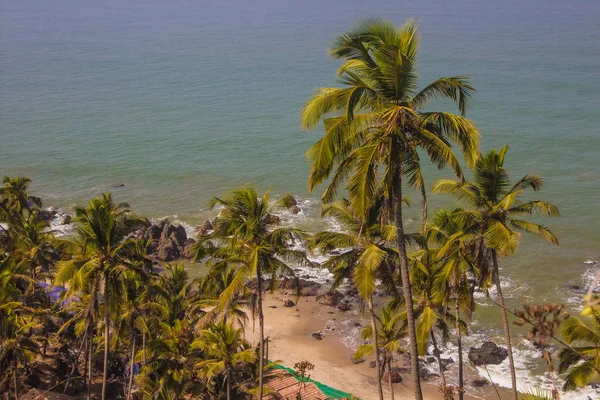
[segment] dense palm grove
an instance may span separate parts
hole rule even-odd
[[[418,90],[416,68],[419,40],[416,24],[410,21],[399,28],[381,20],[366,20],[334,41],[330,55],[342,61],[338,76],[341,87],[319,89],[302,110],[302,124],[308,129],[323,125],[325,133],[306,153],[311,163],[309,190],[328,180],[323,197],[322,215],[338,219],[344,229],[340,232],[307,232],[278,225],[272,217],[273,200],[248,187],[214,199],[212,206],[219,211],[212,231],[200,233],[193,251],[195,260],[210,266],[206,277],[192,280],[181,265],[165,265],[159,270],[148,251],[149,242],[137,234],[148,222],[107,193],[72,211],[76,232],[72,237],[55,237],[42,210],[42,200],[28,194],[29,179],[5,177],[0,195],[0,392],[17,399],[22,388],[33,386],[95,398],[185,399],[262,398],[264,372],[271,367],[265,355],[263,292],[275,289],[279,278],[297,279],[293,267],[300,264],[329,269],[334,277],[332,290],[342,285],[354,286],[367,308],[371,324],[362,331],[366,343],[356,350],[357,357],[375,353],[378,399],[394,395],[390,372],[385,393],[381,379],[401,353],[409,352],[415,398],[422,399],[418,359],[432,347],[439,363],[440,389],[445,398],[464,398],[462,335],[469,335],[468,322],[476,306],[474,293],[495,291],[494,299],[503,321],[512,379],[512,398],[518,398],[508,315],[503,300],[499,264],[518,250],[521,232],[528,232],[556,246],[559,241],[545,226],[527,220],[530,215],[559,216],[557,208],[545,200],[523,200],[528,190],[540,191],[544,180],[532,174],[511,181],[504,161],[508,148],[479,153],[479,130],[464,116],[474,90],[466,76],[441,78]],[[531,327],[529,338],[541,349],[551,377],[555,377],[554,359],[558,359],[558,371],[567,378],[563,389],[570,390],[600,379],[600,309],[591,289],[581,319],[568,316],[560,305],[531,306],[515,312],[519,324]],[[422,156],[440,168],[450,165],[457,179],[434,182],[433,193],[455,197],[461,208],[435,211],[429,218],[426,199],[427,187],[421,167]],[[409,203],[404,190],[414,191],[422,200],[422,224],[420,232],[404,232],[403,207]],[[449,340],[459,345],[457,386],[449,386],[438,350]],[[443,97],[456,103],[458,113],[425,111],[432,101]],[[256,348],[245,340],[245,330],[258,320],[259,339]],[[315,265],[307,259],[311,252],[330,256],[323,265]],[[383,292],[388,300],[383,307],[375,308],[374,293]],[[467,181],[458,160],[462,155],[473,178]],[[557,386],[549,396],[559,398]],[[454,154],[452,143],[462,152]]]

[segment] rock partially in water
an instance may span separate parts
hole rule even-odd
[[[279,224],[281,220],[277,215],[272,214],[268,214],[266,217],[266,223],[272,225]]]
[[[157,249],[157,258],[163,261],[172,261],[180,258],[179,250],[176,242],[175,242],[169,238],[161,239],[160,243]]]
[[[202,235],[206,235],[211,231],[214,229],[213,224],[209,221],[207,220],[201,225],[197,228],[197,232],[201,234]]]
[[[489,383],[487,379],[473,379],[471,382],[471,386],[476,387],[481,387],[489,385]]]
[[[506,348],[501,347],[497,346],[494,342],[486,341],[479,348],[473,347],[469,348],[468,358],[474,365],[479,366],[489,364],[501,364],[508,356],[508,352]]]
[[[71,215],[65,214],[61,221],[61,225],[67,225],[71,223],[72,222],[72,218]]]
[[[301,209],[296,205],[294,205],[289,208],[289,212],[294,215],[296,215],[300,213],[301,211]]]

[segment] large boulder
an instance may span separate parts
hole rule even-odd
[[[161,239],[160,243],[157,250],[158,254],[157,253],[157,258],[163,261],[172,261],[180,258],[179,250],[176,242],[175,242],[169,238]]]
[[[392,368],[391,375],[389,370],[388,372],[387,369],[382,378],[382,381],[386,383],[389,382],[390,376],[390,374],[392,383],[399,383],[403,381],[403,379],[400,373],[397,368]]]
[[[187,234],[184,227],[180,225],[172,225],[167,221],[163,228],[160,239],[162,243],[167,237],[172,240],[179,246],[183,245],[187,239]]]
[[[493,342],[489,341],[485,341],[479,348],[473,347],[469,348],[468,358],[474,365],[479,366],[489,364],[501,364],[508,356],[508,352],[506,348],[500,347]]]
[[[143,236],[145,239],[158,240],[160,239],[162,231],[161,227],[157,225],[151,225],[144,231]]]

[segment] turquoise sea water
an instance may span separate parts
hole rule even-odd
[[[0,12],[0,175],[28,175],[35,181],[32,190],[46,199],[46,205],[68,207],[109,189],[142,213],[155,217],[175,215],[192,225],[206,216],[209,197],[250,182],[277,195],[290,192],[305,200],[303,226],[316,225],[318,195],[309,198],[306,187],[308,167],[303,154],[322,132],[301,132],[298,112],[316,87],[334,85],[337,62],[326,58],[329,42],[363,16],[381,16],[399,24],[411,17],[421,22],[420,72],[424,84],[442,75],[471,74],[477,94],[468,114],[481,129],[483,150],[510,144],[508,163],[516,178],[533,171],[547,178],[541,197],[557,204],[563,218],[544,221],[561,238],[561,248],[551,248],[536,240],[524,238],[517,258],[504,262],[511,308],[524,302],[569,299],[574,307],[580,299],[564,288],[566,283],[589,277],[596,268],[583,262],[600,259],[600,213],[598,207],[600,176],[600,2],[596,1],[392,1],[239,1],[137,1],[2,0]],[[480,312],[478,324],[496,326],[497,313]],[[430,186],[437,177],[449,175],[427,169]],[[435,195],[430,202],[434,208],[448,202]]]

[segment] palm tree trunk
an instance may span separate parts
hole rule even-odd
[[[134,370],[135,353],[136,347],[136,336],[134,331],[132,334],[132,347],[130,365],[130,372],[128,389],[127,400],[131,400]]]
[[[516,383],[516,378],[510,334],[509,325],[507,314],[501,287],[497,255],[496,251],[492,249],[492,254],[494,273],[494,278],[498,294],[501,310],[506,343],[508,352],[509,365],[511,377],[512,393],[512,400],[518,400],[518,395]]]
[[[260,335],[259,348],[259,393],[258,400],[262,400],[263,396],[263,380],[264,358],[264,319],[262,305],[262,276],[260,266],[257,266],[256,277],[257,275],[257,301],[258,305],[259,327],[259,337]]]
[[[14,365],[13,376],[14,390],[15,396],[15,400],[18,400],[18,390],[17,371],[18,366],[17,359],[15,356]]]
[[[371,324],[373,335],[373,342],[375,353],[375,359],[377,374],[377,384],[379,399],[383,400],[382,379],[382,370],[380,364],[380,356],[378,342],[378,337],[374,311],[373,306],[373,300],[371,295],[368,301],[368,305],[370,314]]]
[[[458,392],[459,400],[463,400],[464,396],[463,366],[462,347],[462,338],[460,328],[460,311],[458,294],[456,294],[455,303],[455,322],[457,342],[458,352]]]
[[[108,367],[109,347],[110,343],[109,338],[109,315],[108,292],[108,277],[105,272],[104,283],[104,332],[104,358],[103,373],[102,394],[101,399],[106,400],[106,392],[108,373]]]
[[[226,384],[227,396],[227,400],[231,400],[231,386],[230,375],[229,372],[226,378]]]
[[[87,396],[87,400],[91,399],[92,377],[93,352],[93,335],[90,335],[89,342],[89,346],[88,355],[89,359],[88,364],[88,385]]]
[[[423,398],[420,383],[420,377],[418,351],[414,315],[413,301],[409,273],[409,269],[405,244],[402,211],[402,180],[400,166],[395,167],[392,186],[392,199],[394,218],[397,236],[397,244],[399,255],[400,270],[407,314],[407,323],[411,361],[411,370],[415,400],[422,400]],[[396,145],[392,144],[392,160],[397,159],[397,154]]]
[[[387,361],[388,365],[388,379],[389,389],[391,393],[391,400],[395,400],[394,393],[392,378],[392,358],[391,354]]]
[[[440,374],[442,381],[442,386],[446,388],[446,382],[444,368],[441,358],[441,353],[438,347],[434,332],[432,331],[431,330],[430,334],[433,346],[434,346],[434,350],[438,363]]]

